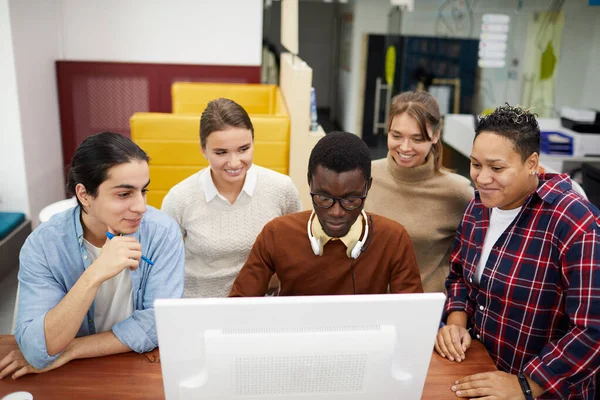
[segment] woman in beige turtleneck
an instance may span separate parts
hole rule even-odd
[[[373,183],[366,201],[366,209],[371,212],[382,215],[397,221],[403,225],[411,237],[415,250],[425,292],[444,292],[444,285],[449,269],[449,256],[457,228],[468,203],[472,198],[474,193],[468,179],[445,170],[442,166],[442,144],[440,140],[440,112],[436,101],[428,92],[405,92],[394,97],[389,113],[390,119],[388,130],[388,158],[373,161],[372,166]]]

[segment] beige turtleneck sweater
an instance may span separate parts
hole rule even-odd
[[[372,213],[381,215],[397,221],[405,227],[412,240],[425,292],[435,292],[444,291],[444,285],[449,269],[449,256],[456,231],[468,203],[473,197],[474,193],[469,180],[457,174],[446,172],[435,174],[433,158],[429,155],[424,165],[412,168],[399,167],[388,152],[387,158],[373,161],[372,166],[373,183],[366,200],[366,210]]]

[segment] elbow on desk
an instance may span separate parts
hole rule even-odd
[[[57,356],[63,352],[66,348],[66,346],[61,347],[49,345],[47,343],[47,352],[48,356],[52,357]]]
[[[19,343],[19,347],[26,361],[33,367],[39,370],[41,370],[51,365],[54,361],[61,353],[52,354],[34,345],[29,347],[27,342],[22,343],[24,344]]]
[[[51,342],[45,334],[43,338],[47,355],[51,357],[53,357],[57,356],[63,352],[69,344],[69,343],[66,344],[62,346],[60,346],[56,343],[56,340],[52,341]]]
[[[61,354],[62,350],[54,353],[49,351],[46,346],[45,338],[35,334],[30,325],[25,326],[21,325],[15,330],[15,336],[18,346],[26,361],[32,366],[37,369],[43,369],[47,367]]]

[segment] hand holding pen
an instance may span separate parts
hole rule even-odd
[[[133,270],[137,269],[139,265],[139,261],[142,256],[141,249],[141,245],[133,236],[115,236],[115,233],[109,229],[109,233],[113,235],[113,240],[107,239],[101,250],[100,254],[96,260],[89,268],[93,274],[95,282],[99,284],[117,275],[126,268]]]
[[[141,258],[141,259],[149,264],[149,265],[154,266],[154,262],[142,255]],[[108,239],[109,240],[113,239],[115,236],[114,234],[109,231],[105,233]],[[110,231],[110,228],[109,229]]]

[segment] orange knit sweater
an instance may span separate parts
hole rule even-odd
[[[307,233],[307,225],[311,211],[305,211],[276,218],[267,224],[258,237],[246,261],[233,285],[230,297],[247,296],[264,296],[271,276],[276,273],[281,283],[280,296],[315,295],[373,294],[393,293],[419,293],[423,291],[414,251],[409,236],[402,226],[396,222],[381,216],[369,214],[370,233],[362,252],[356,260],[347,257],[345,246],[341,240],[330,241],[325,244],[322,257],[315,255],[311,248]]]

